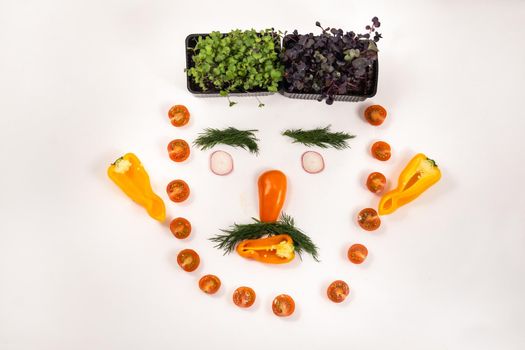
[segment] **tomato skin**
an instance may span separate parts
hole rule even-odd
[[[256,298],[256,294],[254,290],[249,287],[243,286],[236,289],[233,294],[233,301],[236,306],[243,308],[247,308],[251,307],[254,303]]]
[[[170,199],[174,202],[182,202],[186,200],[189,196],[190,194],[190,189],[188,185],[185,181],[178,179],[170,182],[167,186],[167,193]]]
[[[344,301],[349,294],[350,290],[348,284],[345,282],[341,280],[337,280],[333,282],[332,282],[327,289],[327,295],[330,300],[335,303],[340,303]]]
[[[179,239],[184,239],[188,237],[191,233],[192,227],[191,228],[191,223],[186,219],[182,217],[178,217],[178,218],[173,219],[170,224],[170,230],[175,237]]]
[[[295,303],[292,297],[285,294],[281,294],[274,298],[272,305],[272,310],[276,316],[283,317],[287,317],[293,314],[295,310]]]
[[[386,178],[382,173],[376,172],[372,172],[368,177],[366,183],[367,188],[373,193],[377,193],[375,194],[381,193],[384,189],[386,185]]]
[[[220,280],[217,276],[209,274],[204,276],[200,278],[199,283],[199,287],[204,293],[209,294],[215,294],[219,289],[221,285],[221,281]]]
[[[175,139],[170,142],[167,147],[169,156],[172,161],[177,162],[182,162],[189,158],[190,152],[190,148],[188,144],[185,140],[179,139]]]
[[[369,231],[373,231],[379,228],[381,224],[381,221],[378,214],[376,210],[372,208],[365,208],[359,212],[357,219],[358,223],[362,229]]]
[[[190,116],[190,114],[187,108],[183,105],[173,105],[168,112],[168,116],[172,125],[176,127],[180,127],[185,125],[189,122]]]
[[[191,272],[197,269],[200,263],[200,258],[198,254],[194,250],[190,249],[185,249],[181,251],[180,251],[177,257],[177,262],[180,267],[185,271],[187,272]]]
[[[386,118],[387,114],[387,112],[385,108],[380,105],[372,105],[368,107],[367,107],[364,113],[365,118],[370,124],[374,126],[378,126],[382,124]]]
[[[378,141],[373,144],[371,148],[371,152],[373,157],[381,161],[386,161],[390,159],[391,155],[391,146],[387,143],[383,141]]]
[[[354,244],[349,248],[348,253],[348,258],[352,263],[356,264],[360,264],[364,262],[365,261],[368,254],[368,250],[364,245],[360,244]]]

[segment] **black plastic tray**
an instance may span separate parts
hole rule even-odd
[[[372,89],[369,94],[361,95],[333,95],[333,101],[352,102],[361,102],[376,95],[377,90],[378,78],[378,61],[375,62],[372,68],[373,72],[372,71],[373,76]],[[320,94],[312,93],[303,93],[287,92],[284,88],[279,91],[283,96],[294,99],[317,100],[322,96]]]
[[[202,34],[190,34],[186,37],[185,41],[186,61],[186,68],[188,69],[194,67],[194,63],[192,59],[193,53],[192,49],[196,46],[198,37],[203,36],[203,37],[209,35],[209,33]],[[187,73],[187,87],[188,91],[198,97],[225,97],[220,95],[218,91],[211,90],[203,91],[193,80]],[[271,92],[266,90],[260,89],[256,89],[246,92],[232,92],[227,95],[230,96],[239,97],[260,96],[266,96],[275,94],[275,92]],[[279,54],[281,50],[281,42],[276,40],[276,44],[275,49]],[[222,35],[226,35],[224,32]]]

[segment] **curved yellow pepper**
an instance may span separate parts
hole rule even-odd
[[[378,213],[382,215],[390,214],[399,208],[415,199],[427,189],[437,182],[441,177],[441,173],[435,161],[426,157],[425,155],[420,153],[415,156],[407,165],[400,175],[398,180],[398,184],[397,188],[385,194],[381,199],[379,204]]]
[[[107,172],[110,179],[118,186],[134,201],[145,208],[150,216],[156,220],[163,222],[166,217],[165,206],[163,200],[153,192],[148,175],[140,161],[134,153],[128,153],[110,165]]]

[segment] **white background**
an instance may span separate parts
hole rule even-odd
[[[525,270],[524,109],[525,51],[523,45],[525,8],[524,1],[304,1],[298,2],[271,1],[12,1],[0,0],[0,349],[275,349],[318,349],[335,346],[363,349],[525,349]],[[316,32],[315,23],[360,31],[375,14],[381,21],[379,90],[375,98],[360,104],[289,100],[279,95],[263,99],[267,106],[260,110],[253,98],[237,99],[238,105],[230,109],[224,99],[196,99],[185,90],[184,37],[190,33],[253,27]],[[257,215],[256,178],[262,170],[278,167],[288,175],[290,189],[285,209],[320,247],[322,263],[315,263],[308,255],[286,266],[268,266],[245,260],[234,254],[224,257],[207,239],[223,228]],[[194,233],[188,241],[179,241],[121,193],[106,177],[107,165],[129,150],[137,153],[150,173],[154,188],[166,201],[165,186],[171,179],[184,178],[192,188],[191,200],[181,206],[167,201],[168,216],[185,216],[194,224]],[[362,185],[369,171],[383,171],[394,184],[405,163],[418,151],[437,160],[444,178],[415,202],[384,219],[380,231],[367,234],[354,223],[358,209],[377,205],[378,199]],[[167,159],[166,144],[175,137],[192,141],[204,127],[259,128],[261,153],[258,158],[244,151],[221,146],[235,157],[235,171],[228,177],[213,176],[208,169],[209,152],[194,150],[187,164],[176,164]],[[307,149],[278,135],[284,128],[326,126],[358,134],[346,151],[323,150],[327,169],[320,175],[308,175],[300,168],[299,157]],[[270,312],[271,299],[280,292],[294,296],[298,309],[291,319],[279,319]],[[200,253],[203,265],[194,273],[183,273],[174,261],[178,250],[192,247]],[[258,296],[254,308],[244,311],[231,304],[231,292],[240,285],[253,286]],[[182,129],[172,128],[166,115],[170,105],[185,103],[193,113],[190,125]],[[343,278],[351,287],[351,297],[343,304],[330,303],[324,294],[328,283]],[[362,121],[362,110],[372,102],[383,104],[390,113],[383,126],[375,128]],[[198,291],[197,280],[203,273],[216,273],[224,282],[220,294],[210,297]],[[379,164],[367,152],[373,140],[388,140],[394,151],[391,161]],[[348,246],[358,241],[368,246],[371,255],[362,266],[351,265],[345,257]]]

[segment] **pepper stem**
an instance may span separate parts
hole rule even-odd
[[[437,163],[432,159],[428,158],[426,158],[428,162],[429,161],[432,165],[434,167],[438,167]]]

